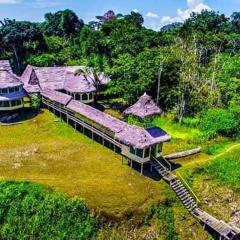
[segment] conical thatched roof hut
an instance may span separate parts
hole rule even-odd
[[[143,119],[146,117],[162,114],[162,111],[151,98],[150,96],[145,93],[144,93],[135,104],[126,109],[123,114],[126,115],[131,115],[139,117]]]

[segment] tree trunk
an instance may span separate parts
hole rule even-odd
[[[197,154],[201,152],[201,148],[200,147],[198,148],[182,152],[175,153],[164,156],[165,159],[170,160],[182,158],[190,156]]]
[[[20,69],[20,64],[19,60],[16,49],[14,45],[11,46],[12,48],[16,59],[18,70]]]
[[[162,65],[159,70],[158,81],[157,96],[157,101],[156,102],[158,106],[159,104],[160,98],[160,94],[161,80],[162,72],[163,70]]]

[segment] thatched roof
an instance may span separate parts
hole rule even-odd
[[[8,60],[0,60],[0,88],[16,87],[21,86],[23,85],[19,78],[12,72],[12,69]]]
[[[142,95],[136,103],[124,111],[124,115],[131,115],[139,117],[143,119],[144,118],[149,116],[158,115],[162,113],[162,111],[151,98],[150,96],[145,93]]]
[[[63,105],[67,105],[70,101],[72,98],[72,97],[68,95],[54,90],[48,89],[44,89],[41,91],[41,95],[51,100],[59,103]]]
[[[7,60],[0,60],[0,70],[5,70],[11,73],[12,73],[12,69],[9,61]]]
[[[136,148],[144,148],[149,147],[156,144],[169,141],[172,138],[163,131],[161,131],[161,134],[155,134],[155,135],[141,127],[133,126],[126,123],[94,108],[90,106],[74,100],[71,100],[67,106],[71,110],[80,114],[104,127],[114,133],[115,139],[127,145],[132,146]],[[160,130],[158,128],[158,133]]]
[[[96,91],[96,88],[92,79],[94,78],[93,74],[91,73],[84,75],[83,73],[77,74],[79,70],[84,70],[84,66],[79,66],[47,67],[37,67],[28,65],[23,73],[21,77],[22,82],[24,83],[24,87],[28,93],[32,93],[39,89],[65,90],[74,93],[88,93]],[[105,74],[101,74],[97,77],[99,77],[99,85],[106,85],[110,80]]]

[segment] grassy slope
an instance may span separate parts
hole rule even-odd
[[[70,196],[79,196],[85,199],[90,208],[104,213],[113,218],[122,217],[123,223],[117,231],[121,236],[119,239],[122,239],[122,235],[130,235],[132,239],[145,239],[146,233],[155,233],[160,231],[161,226],[154,221],[149,225],[142,224],[142,222],[152,204],[164,203],[167,195],[172,192],[169,188],[163,181],[158,182],[142,177],[138,172],[131,170],[127,165],[122,165],[121,158],[113,152],[83,136],[84,135],[75,132],[72,128],[68,128],[65,123],[58,122],[53,115],[46,111],[35,118],[21,125],[6,127],[0,127],[1,136],[0,141],[0,175],[1,179],[12,180],[27,180],[48,185],[59,191],[66,193]],[[178,239],[207,239],[207,234],[203,231],[201,227],[185,210],[175,197],[173,208],[175,223],[175,227],[178,234]],[[105,234],[103,229],[103,239],[109,239],[112,231],[112,227],[106,230]]]

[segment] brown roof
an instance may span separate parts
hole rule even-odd
[[[54,90],[48,89],[45,89],[41,90],[41,95],[53,101],[57,102],[61,104],[66,105],[71,101],[72,97],[66,94],[64,94],[60,92]]]
[[[6,70],[12,73],[12,69],[9,61],[7,60],[0,60],[0,70]]]
[[[145,93],[142,95],[136,103],[124,111],[124,114],[127,115],[133,115],[142,118],[142,119],[148,116],[158,115],[162,113],[162,111],[151,98],[150,96]]]
[[[7,60],[0,60],[0,88],[5,88],[19,86],[23,85],[18,77],[14,74],[13,74],[11,66],[9,61]]]
[[[44,90],[45,88],[55,90],[61,90],[63,89],[75,93],[83,93],[96,91],[93,81],[93,74],[87,74],[85,78],[83,74],[77,75],[76,72],[80,69],[85,68],[81,66],[75,66],[67,67],[69,66],[59,67],[37,67],[28,65],[25,70],[20,79],[24,82],[24,88],[29,92],[33,89],[28,85],[37,85]],[[100,84],[106,84],[110,79],[103,74],[99,75]]]
[[[168,141],[171,139],[164,131],[163,134],[155,136],[143,128],[138,127],[130,125],[122,121],[102,112],[90,106],[74,100],[72,100],[68,103],[67,107],[71,110],[78,113],[99,124],[109,130],[115,133],[115,139],[125,144],[138,148],[143,148],[151,146],[160,143]]]

